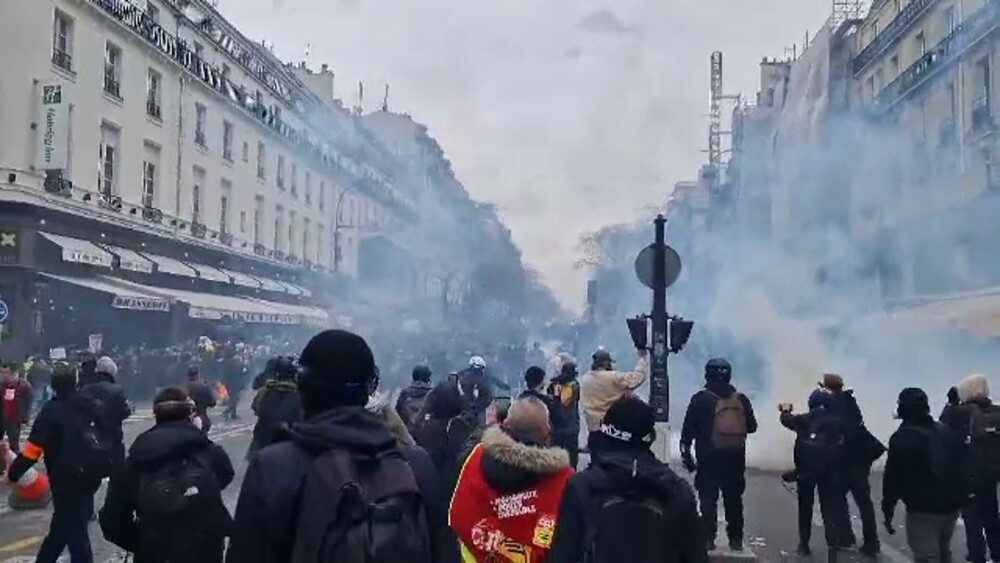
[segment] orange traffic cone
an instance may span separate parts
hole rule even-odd
[[[51,502],[51,492],[48,477],[32,467],[22,475],[20,479],[15,483],[8,498],[8,505],[11,509],[20,510],[44,508]],[[8,470],[16,457],[5,440],[0,445],[0,450]]]

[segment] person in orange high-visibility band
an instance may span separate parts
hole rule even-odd
[[[465,462],[450,507],[449,524],[459,538],[463,563],[506,561],[520,563],[539,563],[545,561],[552,543],[559,507],[567,480],[573,473],[566,450],[549,445],[551,429],[546,405],[537,398],[528,396],[513,403],[505,423],[488,428]]]
[[[43,405],[32,427],[27,443],[8,471],[8,479],[16,482],[44,456],[47,473],[51,486],[53,513],[48,534],[42,542],[36,560],[40,563],[56,563],[64,549],[68,549],[72,562],[90,563],[93,558],[88,532],[88,523],[94,511],[94,495],[101,482],[99,478],[88,478],[81,466],[83,456],[83,431],[79,432],[81,416],[76,398],[77,374],[74,368],[61,362],[53,370],[51,385],[55,394],[54,398]]]

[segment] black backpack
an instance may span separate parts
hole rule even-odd
[[[799,450],[796,456],[802,472],[809,476],[822,476],[834,469],[843,458],[844,452],[844,438],[842,433],[831,428],[833,423],[830,419],[831,415],[824,413],[814,413],[809,415],[809,427],[806,432],[799,436],[797,446]]]
[[[138,483],[136,501],[136,511],[141,521],[157,525],[171,524],[180,521],[188,523],[215,507],[221,502],[221,490],[215,473],[201,451],[163,461],[154,471],[141,476]]]
[[[972,407],[970,423],[969,440],[974,452],[978,459],[980,467],[986,476],[996,479],[1000,479],[1000,408],[993,406],[982,408],[977,405]]]
[[[79,474],[84,483],[96,483],[111,475],[115,462],[115,449],[116,443],[113,425],[110,419],[106,402],[99,397],[80,392],[74,395],[69,402],[70,418],[70,438],[73,442],[71,459],[76,462]]]
[[[349,451],[332,450],[317,456],[308,474],[302,491],[292,563],[432,563],[431,543],[425,510],[414,475],[408,463],[397,450],[374,457],[353,457]]]
[[[648,491],[632,490],[622,493],[616,493],[592,499],[585,541],[584,563],[606,563],[617,562],[640,563],[659,563],[664,561],[667,540],[664,535],[672,529],[664,504],[653,494]]]

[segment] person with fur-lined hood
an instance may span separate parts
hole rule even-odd
[[[575,473],[569,466],[569,455],[564,449],[550,445],[551,431],[548,412],[544,403],[535,397],[523,397],[513,404],[505,421],[486,430],[479,445],[475,447],[463,466],[450,508],[449,524],[460,540],[463,562],[468,563],[491,561],[500,558],[536,563],[546,561],[552,544],[563,494],[568,480]]]
[[[941,416],[941,422],[953,429],[959,435],[967,438],[968,447],[966,464],[971,494],[970,499],[962,511],[970,562],[977,563],[1000,560],[1000,520],[996,492],[1000,476],[1000,439],[996,436],[1000,426],[1000,407],[991,402],[988,382],[983,375],[975,374],[966,378],[956,387],[958,404],[946,409]]]

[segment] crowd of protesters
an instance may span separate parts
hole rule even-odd
[[[654,410],[634,393],[648,378],[648,353],[639,349],[633,370],[617,370],[610,352],[599,348],[583,376],[566,356],[549,366],[529,365],[518,383],[491,373],[486,359],[474,354],[458,369],[439,374],[425,364],[412,369],[410,385],[391,402],[369,344],[353,332],[329,329],[309,340],[298,357],[272,356],[249,381],[254,354],[244,345],[200,341],[178,385],[163,380],[152,405],[156,423],[126,448],[121,424],[131,414],[115,360],[107,356],[53,364],[48,380],[54,397],[42,404],[24,447],[7,472],[15,482],[43,457],[52,487],[53,517],[36,561],[54,563],[65,548],[75,563],[93,561],[87,525],[95,516],[94,495],[103,478],[111,481],[98,521],[105,538],[135,556],[136,563],[420,562],[703,562],[716,547],[721,499],[729,549],[744,550],[743,502],[747,439],[758,427],[752,403],[733,384],[731,363],[718,357],[705,364],[705,387],[690,398],[680,439],[683,468],[695,473],[694,488],[652,453],[656,435]],[[991,403],[985,377],[973,375],[955,388],[939,423],[931,417],[927,394],[916,388],[903,389],[898,398],[899,428],[886,447],[866,429],[858,404],[840,375],[827,374],[808,400],[809,411],[795,415],[791,404],[779,405],[780,422],[796,433],[795,470],[784,476],[798,485],[801,554],[809,555],[813,497],[818,493],[830,561],[836,561],[857,543],[847,511],[848,494],[857,502],[862,520],[861,555],[876,556],[880,550],[877,521],[868,483],[872,463],[887,451],[882,508],[882,526],[892,534],[896,504],[905,504],[907,539],[916,561],[951,561],[950,546],[959,512],[963,513],[971,562],[996,559],[1000,542],[995,489],[1000,478],[1000,409]],[[235,511],[231,515],[221,497],[236,475],[230,455],[210,439],[208,412],[216,398],[204,374],[226,381],[229,361],[242,365],[232,393],[251,387],[256,423]],[[4,432],[14,443],[31,407],[33,386],[19,381],[15,366],[0,365],[5,393]],[[586,466],[578,468],[581,438],[588,454]],[[546,364],[538,353],[526,361]]]

